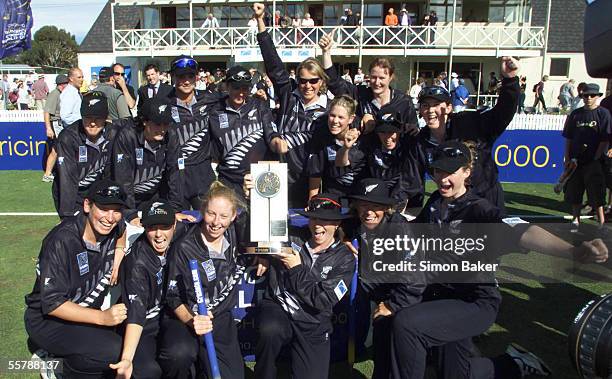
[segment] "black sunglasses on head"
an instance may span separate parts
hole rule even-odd
[[[308,203],[307,211],[313,211],[319,209],[329,209],[327,210],[341,209],[341,205],[337,202],[331,199],[327,198],[312,198]]]
[[[430,86],[432,87],[427,87],[421,90],[418,96],[419,99],[424,97],[433,96],[444,96],[449,97],[451,96],[449,92],[444,88],[439,86]]]
[[[114,72],[113,74],[116,76],[125,76],[125,73],[123,72],[124,73],[120,72]]]
[[[104,188],[97,191],[95,194],[106,198],[111,197],[118,197],[123,200],[125,199],[125,193],[117,186],[109,186],[111,187]]]
[[[229,79],[232,81],[237,82],[251,82],[252,78],[252,75],[249,73],[244,73],[243,72],[236,74],[232,75]]]
[[[464,153],[459,148],[453,147],[447,147],[443,149],[436,151],[435,158],[434,156],[435,159],[439,158],[443,156],[450,158],[455,158],[464,156]]]
[[[580,95],[584,98],[594,98],[600,96],[596,94],[582,94],[584,95]]]
[[[313,85],[319,83],[319,81],[322,79],[318,78],[313,78],[309,79],[303,78],[298,78],[298,83],[302,85],[304,85],[307,83],[309,83]]]

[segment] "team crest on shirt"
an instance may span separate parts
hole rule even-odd
[[[205,115],[207,109],[207,105],[203,105],[199,110],[200,115],[203,116]]]
[[[341,279],[338,283],[334,289],[334,292],[339,300],[341,300],[346,293],[348,292],[348,288],[345,283],[344,280]]]
[[[130,303],[131,303],[136,299],[137,295],[138,294],[128,294],[128,298]]]
[[[116,159],[116,163],[121,163],[124,157],[124,154],[117,154]]]
[[[171,111],[171,115],[174,121],[178,123],[179,121],[180,123],[180,118],[179,114],[178,107],[174,106],[172,106]]]
[[[177,281],[175,280],[170,280],[168,284],[168,289],[171,290],[176,289],[177,287]]]
[[[60,157],[58,157],[58,165],[63,165],[64,161],[64,157],[62,156]]]
[[[257,120],[257,116],[256,118],[255,114],[257,110],[256,108],[248,112],[247,116],[250,121],[255,121]]]
[[[329,273],[332,269],[334,267],[330,266],[324,266],[322,269],[321,274],[321,278],[326,280]]]
[[[459,234],[460,232],[459,226],[462,222],[464,220],[458,219],[460,220],[454,220],[450,221],[449,226],[449,231],[453,234]]]
[[[78,268],[81,276],[86,274],[89,272],[88,255],[87,251],[84,251],[76,255]]]

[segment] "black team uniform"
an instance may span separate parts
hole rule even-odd
[[[291,78],[277,52],[271,37],[267,31],[258,34],[257,36],[267,73],[274,86],[274,92],[278,99],[279,108],[277,110],[276,125],[279,132],[272,137],[280,136],[287,142],[288,148],[285,158],[288,165],[289,197],[289,206],[293,208],[304,208],[307,202],[308,186],[308,176],[305,171],[308,159],[309,143],[313,135],[314,129],[313,121],[326,114],[329,104],[329,100],[325,94],[320,95],[319,101],[306,107],[299,93],[294,87],[294,82]]]

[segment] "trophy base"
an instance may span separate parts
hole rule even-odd
[[[283,253],[291,254],[293,250],[290,246],[285,246],[280,242],[253,242],[245,244],[245,253],[253,255],[277,255]]]

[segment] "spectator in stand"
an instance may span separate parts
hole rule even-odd
[[[436,11],[432,11],[430,12],[429,21],[429,25],[431,26],[435,26],[437,23],[438,19]]]
[[[120,119],[126,119],[132,117],[125,96],[121,91],[114,86],[114,81],[117,77],[110,67],[103,67],[99,73],[99,77],[100,83],[97,90],[105,95],[108,104],[107,113],[108,120],[113,121]]]
[[[357,85],[365,85],[364,78],[365,78],[363,72],[361,68],[358,68],[357,71],[356,75],[354,77],[354,84]]]
[[[459,84],[451,94],[452,96],[453,113],[463,112],[466,108],[469,98],[469,93],[468,89],[463,85],[465,84],[463,79],[458,79]]]
[[[425,79],[423,77],[419,77],[416,81],[414,85],[410,88],[408,95],[409,95],[416,109],[416,108],[418,104],[418,98],[419,94],[424,87],[425,83]]]
[[[410,26],[411,24],[411,19],[406,9],[404,8],[402,8],[400,12],[400,25],[403,26]]]
[[[488,84],[487,90],[487,94],[491,95],[495,95],[497,92],[497,88],[499,81],[497,77],[495,72],[490,72],[490,78]]]
[[[519,102],[517,113],[524,113],[525,106],[526,90],[526,82],[527,80],[525,76],[521,76],[519,82],[520,89]]]
[[[257,20],[253,17],[251,17],[248,22],[247,25],[249,29],[249,37],[250,45],[252,45],[256,44],[257,24]]]
[[[196,84],[196,90],[201,91],[207,90],[206,89],[207,82],[207,78],[206,74],[201,72],[198,76],[198,80]]]
[[[358,25],[358,21],[354,14],[351,8],[347,8],[346,13],[346,21],[345,26],[350,27],[355,27]]]
[[[394,14],[394,10],[393,8],[389,8],[388,13],[385,18],[384,23],[385,26],[387,26],[391,27],[398,26],[399,23],[397,15]]]
[[[309,38],[312,44],[315,39],[314,33],[310,33],[313,31],[312,30],[311,28],[315,26],[315,23],[313,18],[312,20],[310,13],[305,13],[304,18],[301,22],[302,30],[303,31],[299,34],[304,38]]]
[[[30,96],[30,92],[24,82],[19,80],[18,85],[17,93],[18,97],[17,104],[17,109],[20,110],[29,110]]]
[[[89,86],[89,90],[90,92],[95,90],[98,86],[99,84],[98,79],[92,79],[92,80]]]
[[[346,26],[346,24],[348,16],[349,8],[345,8],[344,10],[344,14],[340,17],[338,24],[341,26]]]
[[[570,111],[573,111],[579,108],[584,106],[584,102],[582,98],[582,92],[584,91],[586,84],[585,82],[581,82],[577,87],[577,96],[572,99],[572,103],[571,106]]]
[[[578,231],[583,198],[586,189],[588,203],[596,212],[601,229],[605,221],[603,205],[605,204],[605,178],[600,159],[606,151],[611,134],[611,116],[608,110],[598,105],[598,101],[602,94],[597,84],[591,83],[585,86],[582,95],[584,102],[584,106],[574,111],[567,117],[562,135],[566,140],[564,159],[566,169],[572,164],[577,164],[575,171],[566,184],[564,200],[572,206],[572,231]]]
[[[300,14],[295,14],[292,19],[292,24],[290,25],[294,28],[299,28],[301,25],[301,21]]]
[[[281,12],[278,10],[275,11],[274,20],[274,26],[280,26],[281,18]]]
[[[440,73],[438,77],[441,82],[443,87],[448,91],[450,92],[449,87],[447,72],[444,71]]]
[[[545,86],[545,82],[548,81],[548,75],[544,75],[539,83],[534,86],[535,97],[535,101],[533,106],[536,110],[536,112],[541,113],[543,112],[538,112],[538,106],[541,102],[542,107],[542,111],[545,113],[547,109],[545,101],[545,95],[546,91]]]
[[[353,81],[350,74],[350,69],[346,68],[344,70],[344,74],[341,76],[342,78],[343,79],[350,83],[353,83]]]
[[[32,88],[32,92],[34,96],[35,104],[36,109],[43,110],[47,97],[49,93],[49,89],[45,81],[45,76],[46,75],[42,74],[38,76],[38,80],[33,84]]]
[[[219,23],[216,17],[211,13],[209,13],[207,17],[203,23],[201,27],[202,28],[209,28],[211,29],[216,28],[220,28]]]
[[[563,110],[566,110],[570,108],[572,100],[576,95],[575,84],[575,79],[569,79],[569,81],[565,83],[561,86],[558,98],[560,105]]]
[[[453,72],[451,74],[451,80],[449,84],[449,91],[452,93],[459,84],[459,78],[457,73]]]
[[[53,182],[54,178],[53,170],[57,159],[57,153],[55,147],[55,143],[60,133],[63,129],[62,123],[60,117],[60,94],[65,89],[69,82],[68,77],[60,73],[56,78],[56,88],[49,93],[44,109],[44,117],[47,139],[47,143],[50,151],[47,158],[44,174],[42,180],[44,182]]]
[[[81,119],[81,96],[78,89],[81,87],[83,80],[83,74],[81,69],[75,67],[69,70],[68,78],[70,83],[62,92],[60,96],[60,115],[64,128],[72,124]]]

